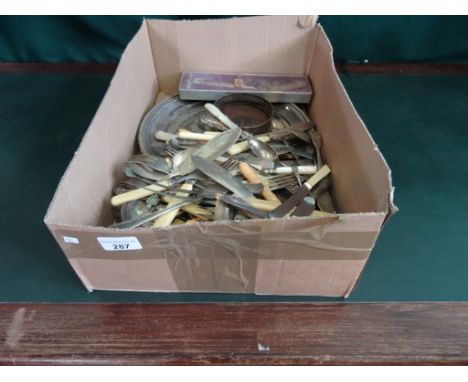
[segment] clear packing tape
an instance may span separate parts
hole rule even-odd
[[[258,262],[265,260],[281,260],[286,261],[305,260],[309,261],[320,260],[332,261],[341,260],[356,260],[361,261],[367,259],[378,235],[378,231],[352,231],[336,229],[337,225],[343,224],[340,216],[327,218],[313,219],[252,220],[247,222],[226,224],[208,223],[185,226],[183,230],[173,227],[157,230],[145,229],[126,231],[127,236],[136,236],[143,246],[142,250],[115,252],[109,252],[102,250],[96,240],[92,240],[90,235],[80,242],[81,250],[77,245],[72,254],[68,247],[69,258],[74,259],[86,258],[116,260],[165,259],[177,286],[180,291],[225,291],[254,292]],[[121,231],[118,236],[126,236]]]

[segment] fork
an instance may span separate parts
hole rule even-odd
[[[195,204],[201,199],[201,195],[199,195],[195,198],[182,198],[176,203],[159,210],[149,213],[137,218],[119,223],[114,224],[109,227],[111,228],[128,229],[135,228],[143,224],[153,220],[172,211],[179,209],[187,205],[195,203]]]
[[[230,157],[220,164],[220,165],[223,169],[229,172],[235,169],[239,162],[235,157]]]
[[[272,191],[280,189],[294,186],[298,185],[298,181],[295,175],[293,174],[277,174],[279,175],[275,175],[264,177],[264,178],[268,185],[268,186]]]
[[[173,157],[180,151],[169,145],[166,145],[163,150],[169,157]]]

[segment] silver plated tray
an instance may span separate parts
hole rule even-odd
[[[140,124],[138,134],[138,142],[140,150],[143,154],[156,155],[163,148],[165,144],[155,139],[155,133],[158,131],[164,131],[170,133],[176,133],[177,129],[184,128],[196,132],[204,132],[204,126],[200,123],[200,119],[210,117],[209,113],[204,107],[205,102],[181,101],[178,96],[173,96],[156,105],[146,113]],[[288,127],[293,124],[310,120],[303,110],[294,104],[282,103],[274,104],[274,113],[272,123],[274,130]]]

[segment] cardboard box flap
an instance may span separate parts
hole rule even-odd
[[[110,207],[109,200],[113,187],[121,177],[122,165],[134,151],[135,133],[142,115],[153,105],[158,89],[147,29],[145,21],[125,50],[109,87],[75,155],[62,178],[45,217],[45,222],[93,225],[106,225],[110,223]]]
[[[353,105],[335,69],[333,59],[333,49],[322,28],[319,24],[314,56],[310,68],[309,75],[313,83],[315,96],[310,108],[311,113],[322,136],[323,152],[326,161],[332,169],[332,177],[334,198],[338,204],[339,211],[350,213],[357,212],[384,212],[395,211],[395,207],[392,201],[393,188],[390,169]]]
[[[147,20],[155,65],[161,90],[167,94],[176,94],[182,71],[236,72],[245,73],[305,74],[309,65],[313,49],[314,29],[317,17],[313,16],[261,16],[239,18],[187,21]]]

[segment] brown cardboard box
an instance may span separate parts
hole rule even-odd
[[[87,289],[176,292],[180,291],[332,296],[348,296],[364,267],[384,222],[396,209],[392,202],[393,190],[389,168],[348,97],[334,68],[331,44],[315,17],[271,16],[223,20],[179,21],[146,20],[125,50],[108,90],[81,144],[60,183],[45,218],[45,222]],[[158,93],[175,94],[182,71],[207,71],[292,74],[308,74],[316,93],[308,110],[323,138],[323,155],[332,170],[333,195],[340,213],[338,218],[307,218],[239,221],[226,223],[205,223],[156,229],[117,230],[104,227],[111,223],[110,199],[112,187],[120,180],[122,163],[134,152],[137,129],[142,116],[153,106]]]

